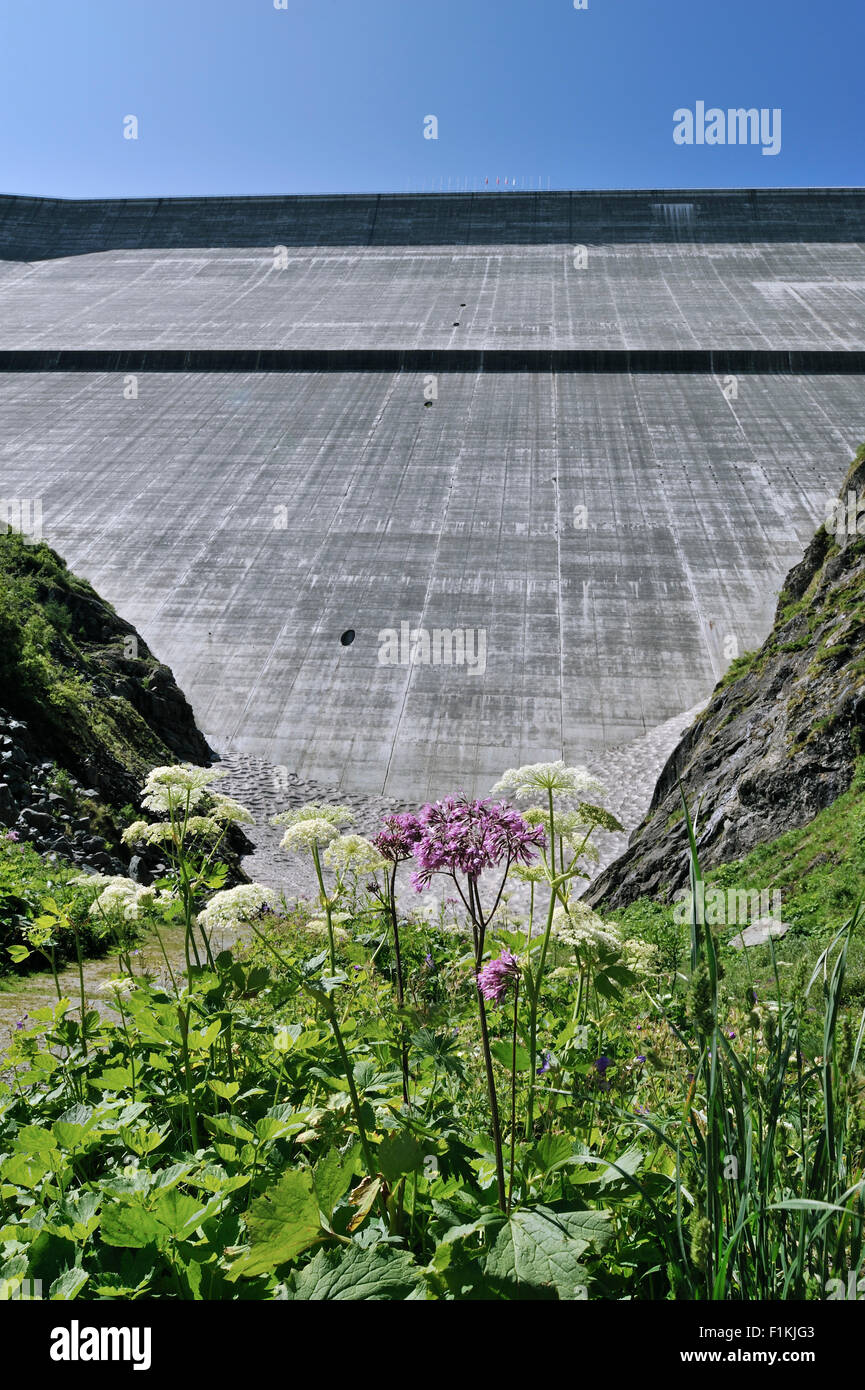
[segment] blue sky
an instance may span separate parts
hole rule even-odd
[[[284,11],[271,0],[0,0],[0,192],[74,197],[363,191],[486,187],[506,178],[524,187],[562,188],[865,185],[861,71],[865,40],[863,0],[656,0],[589,0],[586,11],[565,0],[288,0]],[[782,109],[781,153],[770,157],[752,145],[675,145],[672,113],[700,102],[710,106]],[[123,119],[132,114],[139,120],[138,140],[123,139]],[[424,140],[424,117],[438,117],[438,140]]]

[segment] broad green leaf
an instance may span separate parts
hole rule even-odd
[[[572,1221],[573,1216],[582,1218],[598,1215],[594,1213],[557,1213],[545,1206],[518,1210],[504,1223],[485,1262],[485,1270],[490,1277],[516,1286],[525,1285],[535,1289],[555,1290],[560,1299],[573,1300],[586,1286],[586,1272],[579,1261],[590,1243],[581,1233],[580,1224]]]
[[[153,1210],[153,1214],[174,1238],[179,1240],[188,1239],[207,1219],[218,1211],[222,1202],[221,1196],[212,1197],[204,1204],[192,1197],[179,1192],[175,1187],[160,1194],[159,1199]]]
[[[205,1122],[209,1130],[220,1132],[245,1141],[252,1141],[255,1137],[253,1131],[240,1120],[237,1116],[231,1115],[222,1116],[221,1115],[205,1116]]]
[[[170,1126],[166,1125],[159,1129],[148,1129],[143,1126],[133,1129],[129,1127],[120,1128],[119,1134],[124,1143],[129,1148],[135,1153],[142,1157],[158,1148],[169,1132]]]
[[[175,1186],[191,1172],[193,1167],[192,1163],[180,1161],[152,1174],[152,1185],[154,1189],[167,1190]]]
[[[335,1206],[344,1195],[353,1177],[358,1170],[357,1158],[360,1146],[355,1144],[343,1160],[337,1149],[331,1149],[326,1156],[316,1164],[314,1172],[314,1186],[321,1210],[329,1222],[331,1220]]]
[[[639,1168],[644,1156],[640,1150],[630,1150],[614,1160],[615,1166],[609,1164],[603,1171],[600,1177],[601,1186],[616,1182],[626,1182],[625,1174],[633,1177]]]
[[[49,1294],[49,1300],[70,1301],[75,1299],[88,1281],[90,1274],[79,1268],[73,1267],[66,1270],[50,1285]]]
[[[190,1185],[202,1188],[207,1191],[224,1195],[247,1185],[250,1180],[250,1174],[240,1173],[230,1176],[220,1165],[207,1164],[187,1180]]]
[[[409,1253],[378,1245],[365,1250],[355,1247],[343,1250],[320,1250],[310,1263],[292,1277],[287,1297],[294,1300],[315,1301],[381,1301],[404,1300],[420,1280],[420,1271]]]
[[[190,1030],[187,1041],[190,1051],[203,1051],[209,1049],[218,1037],[222,1026],[221,1020],[217,1019],[204,1030]]]
[[[503,1040],[492,1043],[490,1050],[496,1061],[510,1072],[512,1068],[513,1050],[512,1043]],[[530,1055],[527,1049],[518,1044],[516,1051],[516,1070],[519,1072],[528,1070],[530,1066]]]
[[[389,1183],[393,1183],[401,1177],[422,1169],[424,1156],[422,1148],[416,1139],[409,1133],[403,1131],[398,1133],[388,1135],[379,1146],[377,1156],[380,1172]]]
[[[123,1274],[105,1273],[96,1276],[100,1282],[91,1286],[94,1297],[107,1300],[116,1299],[133,1300],[147,1292],[155,1270],[151,1268],[138,1283],[134,1285],[129,1283]]]
[[[546,1174],[573,1161],[573,1140],[566,1135],[545,1135],[531,1150],[530,1156],[540,1172]]]
[[[34,1188],[38,1186],[47,1173],[52,1172],[52,1166],[47,1155],[43,1153],[32,1154],[15,1153],[0,1166],[0,1176],[19,1187]]]
[[[64,1149],[73,1150],[83,1145],[89,1136],[95,1138],[94,1132],[97,1122],[91,1107],[79,1104],[66,1111],[52,1126],[52,1131],[59,1146]]]
[[[116,1202],[108,1205],[103,1209],[100,1226],[101,1239],[108,1245],[130,1248],[140,1248],[154,1242],[164,1241],[168,1233],[155,1216],[139,1205],[123,1202]]]
[[[612,1237],[611,1212],[607,1210],[572,1210],[561,1212],[552,1212],[556,1220],[565,1226],[570,1236],[583,1240],[600,1250],[605,1246]]]
[[[325,1236],[320,1224],[318,1199],[313,1190],[312,1174],[307,1170],[289,1170],[283,1174],[278,1184],[253,1201],[246,1217],[252,1249],[232,1266],[230,1276],[233,1280],[240,1276],[248,1277],[268,1272],[292,1259]]]
[[[89,1075],[87,1083],[100,1090],[119,1093],[125,1091],[131,1087],[133,1074],[131,1068],[125,1067],[110,1067],[95,1075]]]
[[[294,1114],[290,1119],[280,1119],[272,1115],[266,1116],[256,1122],[255,1131],[261,1143],[265,1144],[298,1132],[306,1128],[308,1121],[308,1112]]]
[[[16,1150],[29,1154],[54,1152],[58,1152],[56,1140],[50,1131],[37,1125],[25,1125],[18,1130],[14,1141]]]
[[[207,1083],[212,1092],[222,1099],[230,1100],[234,1098],[239,1090],[239,1083],[234,1082],[230,1083],[224,1082],[216,1079],[212,1079]]]
[[[102,1194],[88,1190],[67,1198],[59,1202],[54,1218],[46,1223],[45,1229],[71,1240],[82,1242],[88,1238],[99,1223],[98,1210]]]

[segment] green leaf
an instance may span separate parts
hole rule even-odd
[[[299,1132],[308,1126],[309,1112],[295,1113],[288,1119],[281,1119],[269,1114],[256,1122],[255,1132],[262,1144],[267,1144],[276,1140]]]
[[[322,1250],[303,1269],[293,1276],[287,1295],[289,1299],[312,1301],[371,1301],[404,1300],[420,1280],[420,1271],[409,1253],[380,1245],[365,1249],[352,1247],[344,1251]]]
[[[642,1152],[636,1149],[629,1151],[615,1159],[615,1167],[611,1164],[604,1168],[599,1181],[602,1186],[617,1182],[626,1182],[625,1174],[633,1177],[639,1168],[644,1156]]]
[[[107,1068],[97,1074],[88,1076],[88,1084],[100,1090],[119,1093],[125,1091],[131,1087],[133,1076],[131,1068],[118,1066]]]
[[[314,1172],[314,1187],[321,1210],[329,1222],[332,1218],[334,1209],[338,1201],[344,1196],[353,1176],[358,1172],[357,1156],[361,1147],[355,1144],[343,1160],[337,1149],[331,1149],[325,1157],[316,1164]]]
[[[120,1129],[119,1134],[125,1145],[135,1153],[142,1157],[158,1148],[164,1140],[170,1129],[169,1124],[157,1129],[147,1129],[144,1125],[134,1129],[130,1127],[124,1127]]]
[[[91,1107],[79,1104],[66,1111],[52,1126],[52,1132],[61,1148],[72,1150],[81,1146],[96,1125],[96,1119]]]
[[[573,1300],[585,1292],[586,1272],[579,1260],[597,1233],[596,1223],[584,1219],[598,1217],[596,1212],[557,1213],[546,1206],[518,1210],[503,1225],[485,1262],[486,1275],[516,1287],[525,1285],[535,1289],[555,1291],[561,1299]]]
[[[0,1176],[19,1187],[34,1188],[38,1186],[47,1173],[53,1170],[48,1157],[41,1153],[31,1154],[17,1153],[8,1158],[0,1167]]]
[[[187,1044],[190,1051],[204,1051],[211,1047],[219,1035],[222,1025],[221,1019],[217,1019],[204,1030],[190,1030],[187,1039]]]
[[[545,1135],[531,1150],[530,1156],[541,1173],[546,1174],[574,1160],[572,1139],[564,1135]]]
[[[153,1215],[172,1237],[178,1240],[188,1239],[207,1219],[218,1211],[222,1203],[222,1197],[218,1195],[203,1204],[197,1199],[179,1192],[175,1187],[161,1193],[153,1211]]]
[[[100,1227],[101,1238],[108,1245],[130,1248],[140,1248],[166,1238],[167,1232],[155,1216],[141,1206],[122,1202],[114,1202],[103,1209]]]
[[[20,1128],[15,1137],[15,1148],[29,1155],[38,1153],[58,1152],[56,1141],[51,1132],[37,1125],[25,1125]]]
[[[252,1202],[246,1220],[251,1240],[251,1250],[232,1265],[229,1277],[233,1280],[241,1276],[248,1277],[268,1272],[292,1259],[325,1236],[320,1224],[318,1197],[314,1193],[312,1175],[308,1170],[290,1170],[284,1173],[277,1185]]]
[[[512,1068],[513,1052],[512,1042],[501,1040],[491,1044],[491,1052],[496,1061],[510,1072]],[[516,1070],[519,1072],[528,1070],[530,1066],[530,1055],[527,1049],[518,1044],[516,1051]]]
[[[90,1191],[83,1191],[72,1197],[68,1197],[58,1203],[56,1214],[52,1220],[46,1222],[45,1229],[55,1234],[80,1243],[87,1239],[99,1223],[98,1209],[101,1199],[101,1193]]]
[[[72,1301],[77,1297],[89,1279],[89,1273],[79,1268],[74,1267],[66,1269],[50,1286],[49,1293],[49,1300],[66,1301]]]
[[[388,1135],[379,1146],[377,1153],[379,1170],[386,1180],[392,1184],[401,1177],[422,1169],[424,1156],[422,1148],[414,1137],[405,1131]]]
[[[210,1090],[219,1097],[224,1099],[231,1100],[236,1096],[239,1090],[239,1083],[235,1082],[228,1083],[217,1079],[211,1079],[208,1083]]]
[[[617,985],[604,973],[598,973],[594,978],[594,986],[597,992],[601,997],[613,999],[617,1001],[621,999],[621,992]]]
[[[29,959],[31,951],[23,945],[17,944],[7,948],[9,955],[15,963],[23,963]]]
[[[255,1137],[254,1132],[237,1117],[232,1115],[221,1116],[214,1115],[205,1117],[205,1123],[209,1130],[224,1133],[241,1140],[252,1141]]]

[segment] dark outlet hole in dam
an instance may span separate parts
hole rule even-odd
[[[341,645],[344,647],[350,646],[354,642],[356,635],[355,629],[349,629],[342,633],[340,640]]]

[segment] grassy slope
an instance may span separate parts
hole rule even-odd
[[[706,872],[707,887],[750,891],[779,890],[782,896],[783,920],[790,924],[790,932],[776,946],[782,986],[788,994],[805,966],[809,970],[836,930],[851,916],[861,898],[865,897],[865,758],[858,759],[852,787],[808,824],[756,849],[744,858]],[[681,951],[688,930],[674,924],[674,906],[643,898],[614,915],[628,934],[642,935],[662,946],[668,965],[674,965],[677,945]],[[761,946],[742,953],[728,947],[723,952],[726,974],[724,983],[731,996],[741,999],[747,991],[751,971],[766,980],[771,972],[770,948]],[[865,1003],[865,940],[853,940],[845,998],[848,1003]],[[717,932],[722,942],[738,929],[721,927]]]
[[[137,684],[145,694],[161,667],[130,626],[45,543],[29,544],[15,532],[0,533],[0,705],[27,724],[47,755],[74,772],[89,760],[103,776],[103,789],[124,801],[152,765],[176,761],[157,729],[147,722],[127,698]]]

